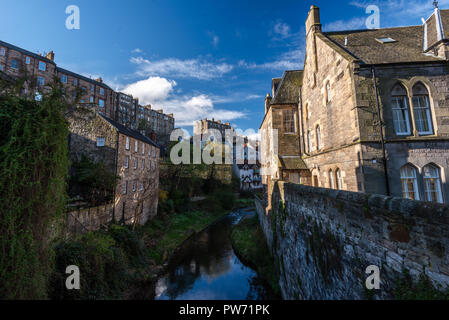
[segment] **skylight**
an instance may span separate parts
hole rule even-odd
[[[389,37],[384,37],[382,38],[376,38],[376,42],[377,41],[381,43],[390,43],[397,42],[397,41]]]

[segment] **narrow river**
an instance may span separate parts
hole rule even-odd
[[[254,215],[254,211],[238,210],[221,219],[183,244],[180,249],[170,261],[167,269],[167,273],[158,280],[155,290],[155,298],[161,300],[245,300],[273,299],[274,297],[254,270],[244,265],[235,254],[232,247],[230,236],[233,226],[239,222],[243,217]]]

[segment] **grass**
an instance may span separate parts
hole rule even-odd
[[[156,218],[143,227],[144,242],[148,250],[148,257],[154,261],[154,263],[160,265],[167,261],[172,253],[186,240],[194,234],[202,230],[215,221],[229,213],[229,210],[217,207],[213,210],[207,209],[208,200],[198,202],[197,210],[183,213],[177,213]]]
[[[275,267],[273,258],[269,251],[263,232],[259,224],[258,217],[256,216],[251,218],[244,219],[235,227],[231,234],[232,242],[235,251],[241,260],[256,270],[258,274],[271,288],[274,294],[281,297],[278,273]]]

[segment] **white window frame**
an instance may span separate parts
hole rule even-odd
[[[105,89],[100,87],[99,91],[100,95],[104,96],[105,91],[103,90]]]
[[[127,194],[127,187],[128,181],[125,181],[123,185],[123,194]]]
[[[68,79],[67,75],[63,74],[61,76],[61,82],[66,84],[68,80]]]
[[[443,199],[441,181],[441,177],[440,168],[434,165],[430,164],[424,167],[423,170],[424,192],[426,201],[432,202],[443,203]],[[436,188],[435,192],[437,193],[437,199],[432,199],[432,192],[430,189],[430,179],[435,179],[436,181]],[[426,175],[426,168],[431,168],[436,174],[437,175],[430,176]]]
[[[130,150],[130,141],[129,137],[126,137],[125,149],[128,150]]]
[[[133,166],[134,170],[137,170],[138,168],[138,160],[136,157],[134,160]]]
[[[135,149],[134,147],[136,153],[137,151],[138,153],[138,142],[139,141],[135,140]]]
[[[328,172],[329,176],[329,181],[330,189],[335,189],[335,180],[334,173],[332,169],[331,168]]]
[[[103,137],[97,137],[97,147],[104,147],[105,145],[105,138]]]
[[[340,169],[337,169],[335,174],[336,174],[337,189],[340,190],[344,189],[343,188],[343,182],[342,178],[341,171]]]
[[[408,101],[407,96],[399,95],[401,96],[392,96],[392,105],[393,121],[393,125],[396,135],[407,136],[411,134],[410,122],[409,117],[409,112]],[[400,127],[399,122],[401,121],[405,121],[406,127],[406,131],[399,131]],[[402,120],[397,117],[398,114],[403,115],[406,117]],[[400,104],[400,99],[402,99],[402,107]]]
[[[429,95],[415,95],[412,97],[415,122],[415,127],[418,132],[419,135],[429,135],[433,134],[433,128],[432,117],[430,108],[430,104]],[[417,110],[425,110],[426,119],[422,120],[425,121],[427,120],[428,128],[429,126],[429,131],[420,131],[418,130],[417,121]],[[420,97],[424,98],[426,106],[422,107],[420,102],[418,107],[415,101],[420,101]],[[417,98],[416,100],[414,99]]]
[[[129,156],[126,156],[125,159],[125,166],[124,166],[127,170],[129,167]]]
[[[99,99],[99,105],[102,109],[104,107],[105,103],[106,102],[102,99]]]
[[[145,153],[145,145],[142,141],[142,155],[146,154]]]
[[[6,54],[6,49],[4,47],[0,47],[0,56],[5,56]]]
[[[94,97],[92,96],[90,96],[90,101],[89,99],[90,103],[94,103]]]
[[[27,56],[25,58],[25,64],[29,65],[30,63],[31,65],[31,57]]]
[[[319,125],[315,128],[316,139],[317,149],[317,150],[321,150],[323,146],[322,147],[321,133],[321,129]]]
[[[413,180],[413,191],[415,195],[415,199],[411,200],[420,200],[420,196],[419,191],[417,176],[417,169],[413,166],[409,164],[404,166],[400,169],[401,185],[402,190],[404,199],[405,198],[410,199],[410,191],[412,191],[408,189],[408,184],[405,180]],[[412,170],[412,174],[408,175],[406,171],[407,168],[409,168]]]

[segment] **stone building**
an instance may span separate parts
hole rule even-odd
[[[225,140],[226,134],[226,130],[231,130],[232,135],[234,133],[234,129],[233,128],[229,122],[224,123],[220,120],[216,120],[213,118],[209,121],[206,117],[205,119],[197,121],[194,124],[193,132],[194,136],[201,136],[201,141],[203,141],[203,139],[207,140],[209,135],[205,135],[209,132],[207,131],[212,129],[217,130],[221,134],[223,143]],[[212,132],[210,130],[209,134]]]
[[[168,145],[170,134],[174,130],[175,120],[173,114],[164,114],[162,110],[153,110],[150,105],[143,106],[139,104],[139,100],[131,95],[120,92],[116,92],[114,101],[115,111],[115,119],[120,123],[135,130],[143,131],[145,135],[150,137],[160,145],[165,147]]]
[[[301,157],[299,111],[298,113],[299,91],[303,75],[302,71],[293,70],[285,72],[282,78],[276,78],[272,80],[272,97],[268,93],[265,99],[265,115],[260,128],[262,141],[261,154],[262,163],[264,163],[262,175],[263,175],[263,183],[267,184],[270,179],[278,179],[298,183],[308,183],[310,179],[310,173]]]
[[[300,154],[312,176],[311,185],[322,187],[406,197],[412,199],[439,202],[449,202],[449,99],[448,39],[443,30],[449,30],[449,11],[436,8],[423,25],[406,27],[335,32],[322,32],[318,7],[312,6],[306,21],[306,54],[301,86],[296,87],[299,91],[300,137]]]
[[[138,132],[126,127],[98,112],[94,108],[80,105],[74,111],[68,118],[70,126],[69,149],[69,157],[71,161],[79,160],[84,153],[96,162],[103,161],[119,179],[114,192],[114,217],[116,221],[123,220],[127,223],[135,223],[144,224],[147,220],[157,214],[158,193],[159,185],[159,146],[149,139]]]
[[[145,123],[145,135],[150,136],[154,133],[154,139],[164,145],[168,144],[170,132],[174,129],[175,121],[173,114],[164,114],[162,110],[152,110],[150,105],[143,107],[139,105],[139,101],[131,96],[120,92],[116,92],[103,82],[102,78],[92,79],[59,67],[54,62],[55,55],[52,50],[45,56],[28,51],[0,40],[0,73],[2,77],[6,76],[16,79],[26,73],[35,83],[38,92],[31,92],[31,86],[26,87],[24,94],[37,96],[46,91],[49,84],[57,77],[64,87],[65,93],[68,98],[79,104],[94,105],[97,111],[134,130],[139,130],[139,122],[142,118]]]
[[[113,117],[113,90],[103,82],[101,78],[94,80],[67,70],[58,67],[54,61],[55,55],[51,50],[45,57],[41,55],[33,53],[0,40],[0,71],[5,73],[10,76],[17,78],[26,74],[30,78],[34,81],[37,88],[36,92],[26,92],[32,88],[26,86],[24,94],[38,95],[47,91],[47,86],[57,77],[63,85],[66,95],[70,95],[73,100],[77,98],[79,103],[95,104],[98,111],[110,117]]]

